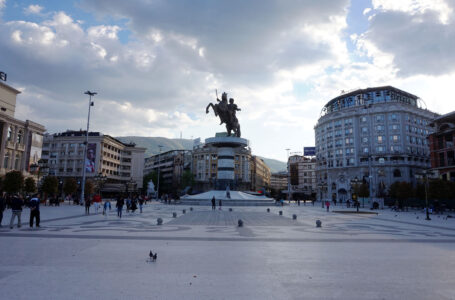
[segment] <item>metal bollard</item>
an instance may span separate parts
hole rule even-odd
[[[267,212],[269,213],[270,212],[270,208],[267,208]]]
[[[162,225],[163,221],[161,218],[158,218],[157,221],[157,225]]]
[[[292,217],[294,221],[295,220],[297,219],[297,215],[295,214],[294,213]]]
[[[322,226],[322,222],[319,220],[317,220],[316,223],[316,227],[321,227]]]
[[[232,212],[234,210],[231,208],[229,208],[229,211]]]
[[[193,207],[190,207],[190,211],[193,211]]]
[[[173,218],[176,218],[177,217],[177,213],[175,212],[173,212]]]
[[[279,215],[282,215],[284,213],[281,211],[279,211]]]
[[[243,222],[240,218],[238,221],[238,227],[243,227]]]
[[[186,214],[186,210],[184,208],[182,211],[183,214]]]

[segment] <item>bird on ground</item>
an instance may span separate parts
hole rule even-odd
[[[156,261],[157,257],[157,253],[153,254],[154,253],[150,250],[149,256],[151,261]]]

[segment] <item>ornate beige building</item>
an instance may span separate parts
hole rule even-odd
[[[15,118],[16,99],[17,95],[21,92],[0,81],[0,114],[1,130],[0,161],[1,162],[0,175],[12,170],[18,170],[27,175],[31,164],[36,163],[40,158],[43,139],[43,134],[45,130],[44,126],[29,120],[22,121]]]
[[[256,156],[252,156],[251,161],[251,191],[259,191],[263,189],[266,191],[270,191],[271,181],[271,170],[264,161],[260,157]]]

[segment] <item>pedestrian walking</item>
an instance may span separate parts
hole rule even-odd
[[[215,210],[216,208],[216,201],[215,196],[213,196],[211,201],[212,205],[212,210]]]
[[[30,199],[30,217],[29,224],[32,229],[34,221],[35,218],[35,221],[36,227],[40,227],[40,210],[39,206],[40,204],[40,200],[37,193]]]
[[[123,198],[119,197],[117,197],[116,205],[117,211],[117,213],[118,217],[122,218],[122,212],[124,204],[124,202]]]
[[[3,213],[5,209],[6,205],[6,201],[4,195],[1,195],[0,198],[0,227],[2,227],[2,225]]]
[[[300,199],[297,200],[298,206],[300,206]]]
[[[103,208],[103,215],[106,215],[107,217],[108,213],[108,209],[110,212],[111,208],[111,204],[108,198],[104,203]]]
[[[328,201],[326,201],[326,204],[325,202],[326,206],[327,212],[329,212],[330,202]]]
[[[140,213],[144,212],[143,211],[144,199],[142,196],[140,199],[139,197],[139,203]]]
[[[100,204],[102,201],[101,195],[99,194],[97,194],[93,196],[93,200],[95,212],[95,214],[98,214],[98,209],[99,211]]]
[[[89,211],[91,203],[90,199],[85,199],[85,214],[88,215],[89,215]]]
[[[219,210],[222,210],[222,201],[220,198],[219,203]]]
[[[11,199],[11,204],[12,214],[10,224],[10,229],[14,228],[13,227],[15,217],[17,216],[18,221],[17,225],[19,229],[21,226],[21,216],[23,204],[23,200],[18,196],[20,195],[15,194]]]

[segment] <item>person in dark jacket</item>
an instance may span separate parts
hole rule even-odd
[[[86,198],[88,199],[85,199],[85,214],[88,215],[89,215],[89,212],[91,203],[90,199]]]
[[[118,197],[117,200],[116,204],[117,212],[118,217],[122,218],[122,212],[124,204],[124,201],[122,197]]]
[[[216,208],[216,200],[214,195],[211,201],[212,205],[212,210],[215,210]]]
[[[0,227],[2,227],[1,222],[2,224],[3,214],[3,213],[5,209],[6,205],[6,201],[3,194],[2,196],[1,194],[0,199]]]
[[[11,200],[11,204],[12,214],[10,224],[10,229],[14,228],[13,227],[15,217],[17,216],[18,220],[18,228],[22,227],[21,226],[21,216],[23,204],[23,200],[18,196],[20,195],[14,195]]]
[[[32,229],[33,225],[33,219],[36,219],[36,227],[41,227],[39,226],[40,220],[40,212],[39,208],[40,200],[37,193],[30,199],[30,204],[29,202],[30,208],[30,219],[29,224]]]

